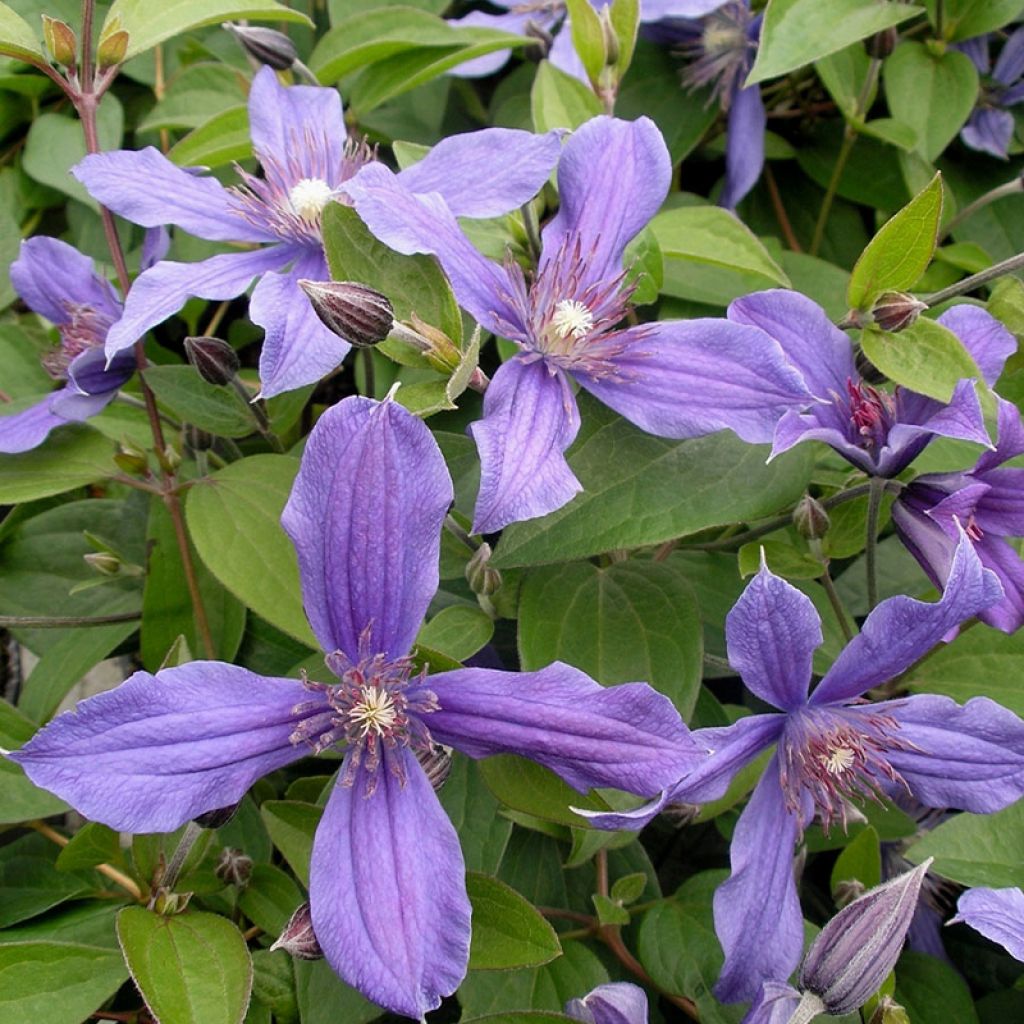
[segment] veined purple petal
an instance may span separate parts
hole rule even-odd
[[[967,536],[960,535],[941,600],[933,603],[922,602],[902,595],[887,599],[871,612],[858,635],[847,645],[810,698],[810,704],[820,705],[847,701],[896,676],[943,639],[953,628],[992,605],[1002,597],[1002,590],[994,574],[984,569]]]
[[[1001,374],[1006,361],[1018,349],[1016,340],[1003,324],[984,309],[968,304],[962,304],[950,308],[938,318],[938,322],[956,334],[982,371],[985,382],[992,387]]]
[[[803,944],[803,922],[794,878],[793,855],[797,832],[797,818],[787,810],[779,781],[777,757],[773,757],[737,824],[730,848],[732,875],[716,891],[713,902],[715,930],[727,957],[714,991],[722,1002],[753,1000],[763,982],[788,977],[799,962]]]
[[[539,22],[544,28],[549,28],[549,19],[541,13],[515,13],[491,14],[479,11],[473,11],[457,19],[449,19],[449,24],[456,27],[487,28],[522,35],[531,21]],[[472,78],[485,77],[497,71],[507,63],[511,56],[511,50],[499,50],[460,64],[450,70],[449,74],[456,77]],[[511,6],[500,3],[495,5],[500,7]]]
[[[584,792],[595,787],[613,787],[645,796],[656,794],[702,763],[707,753],[692,738],[670,701],[642,682],[604,688],[578,669],[558,662],[534,672],[512,673],[486,669],[466,668],[429,677],[422,685],[436,695],[441,708],[424,719],[434,739],[478,759],[506,752],[526,757],[554,771],[575,788]]]
[[[886,757],[904,779],[917,800],[931,807],[946,807],[986,813],[1002,809],[1024,795],[1024,722],[1017,715],[986,697],[976,697],[961,706],[947,696],[920,694],[902,700],[864,706],[865,710],[880,707],[889,711],[899,724],[898,739],[913,745],[914,749],[894,751]]]
[[[552,131],[542,134],[503,128],[490,128],[447,137],[434,146],[424,159],[399,173],[396,181],[413,193],[439,193],[455,217],[487,218],[500,216],[518,208],[533,198],[543,186],[558,161],[561,150],[561,132]]]
[[[394,1012],[420,1020],[458,986],[467,971],[471,912],[464,881],[465,868],[458,838],[417,760],[403,746],[387,755],[399,762],[407,780],[402,784],[384,761],[376,775],[376,790],[367,798],[368,777],[360,766],[350,787],[336,783],[314,839],[310,870],[310,902],[314,931],[329,963],[345,981],[375,1003]]]
[[[18,258],[10,266],[11,283],[19,295],[32,310],[58,326],[67,322],[74,307],[89,307],[112,319],[121,315],[121,304],[112,286],[96,272],[93,261],[71,246],[55,238],[38,236],[22,242]]]
[[[782,710],[789,710],[805,703],[807,699],[813,653],[822,643],[821,620],[809,598],[763,565],[725,618],[729,663],[738,671],[748,689],[763,700]]]
[[[330,331],[315,313],[308,298],[296,282],[303,279],[318,281],[330,277],[322,251],[303,249],[293,267],[286,272],[267,271],[256,285],[250,301],[250,318],[265,331],[259,366],[262,395],[268,398],[318,381],[339,366],[350,349],[349,343]]]
[[[755,185],[763,169],[765,156],[765,133],[767,117],[758,84],[739,90],[733,98],[728,112],[725,185],[719,198],[719,205],[732,211]]]
[[[975,543],[975,549],[985,567],[992,570],[998,577],[1003,590],[1003,599],[981,612],[978,617],[987,624],[1006,633],[1013,633],[1024,624],[1024,563],[1017,551],[1008,541],[996,536],[987,536]]]
[[[1014,127],[1013,115],[1007,110],[986,107],[974,110],[960,134],[961,140],[971,148],[1004,160],[1008,159],[1008,148],[1013,135]]]
[[[140,271],[146,271],[165,258],[170,247],[171,240],[169,231],[166,226],[161,226],[145,230],[140,260]]]
[[[174,224],[201,238],[218,241],[257,242],[276,241],[276,237],[242,217],[243,210],[231,193],[212,177],[197,175],[175,165],[152,146],[138,151],[123,150],[89,155],[71,169],[72,173],[100,203],[126,219],[148,228]]]
[[[583,283],[605,281],[621,272],[623,249],[649,222],[666,198],[671,176],[671,160],[661,132],[646,116],[632,122],[602,116],[595,117],[576,130],[565,145],[558,167],[560,210],[544,229],[541,268],[559,253],[567,236],[580,240],[585,263]]]
[[[998,398],[998,440],[994,450],[982,453],[973,471],[976,475],[986,473],[1014,456],[1024,453],[1024,424],[1019,410],[1014,404],[1003,399]]]
[[[953,48],[967,55],[975,66],[979,73],[984,75],[989,73],[991,67],[989,53],[989,32],[953,44]]]
[[[1005,947],[1017,960],[1024,961],[1024,893],[1018,888],[993,889],[980,887],[971,889],[961,895],[957,905],[957,914],[950,923],[963,921],[987,938]]]
[[[36,784],[57,794],[88,818],[126,832],[170,832],[198,814],[239,801],[257,778],[305,756],[308,749],[289,740],[301,717],[293,709],[310,702],[311,694],[296,680],[261,677],[242,668],[217,662],[198,661],[152,674],[139,671],[115,689],[90,698],[56,718],[11,756]]]
[[[626,982],[616,982],[598,986],[581,999],[570,1000],[565,1007],[565,1015],[588,1024],[648,1024],[648,1004],[646,994],[639,986]]]
[[[135,373],[136,365],[134,353],[129,350],[119,353],[108,362],[103,349],[93,348],[85,351],[76,356],[68,366],[68,383],[81,394],[90,396],[107,395],[117,391]]]
[[[474,516],[474,533],[493,533],[508,524],[544,515],[567,504],[582,489],[563,454],[575,438],[580,424],[577,406],[563,371],[548,367],[547,362],[516,356],[500,366],[484,395],[484,417],[469,427],[478,448],[481,465],[481,483]]]
[[[277,245],[244,252],[224,254],[196,263],[161,262],[139,276],[128,294],[123,316],[108,332],[105,349],[109,358],[130,347],[149,330],[178,312],[190,297],[220,300],[235,298],[246,291],[254,277],[287,264],[295,257],[294,246]]]
[[[306,615],[325,653],[341,650],[351,661],[360,661],[360,636],[369,628],[372,654],[385,654],[391,661],[407,654],[437,586],[441,526],[453,498],[452,484],[439,448],[424,423],[393,401],[379,402],[352,396],[327,410],[311,432],[289,500],[282,515],[282,524],[297,549]]]
[[[992,77],[1002,84],[1007,86],[1015,84],[1024,74],[1024,29],[1019,28],[1011,34],[1004,44],[993,68]]]
[[[646,23],[668,18],[698,18],[715,11],[730,0],[643,0],[641,7],[641,21]]]
[[[66,421],[82,422],[101,412],[116,396],[116,389],[98,394],[84,394],[70,386],[53,393],[50,400],[50,412]]]
[[[48,394],[34,404],[12,414],[3,414],[4,404],[0,404],[0,454],[19,454],[34,449],[44,442],[51,430],[66,423],[68,419],[53,412],[52,405],[55,394]],[[74,393],[72,389],[64,388],[59,394]]]
[[[766,981],[762,985],[748,1012],[740,1024],[788,1024],[801,1000],[801,994],[789,985],[781,982]]]

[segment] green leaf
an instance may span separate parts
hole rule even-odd
[[[296,981],[296,993],[302,1024],[368,1024],[380,1017],[383,1011],[363,997],[359,992],[345,984],[323,959],[313,962],[295,960],[294,965]]]
[[[249,1002],[253,973],[251,957],[241,933],[231,922],[215,914],[190,911],[168,918],[138,906],[130,906],[121,911],[117,921],[118,937],[132,976],[149,1008],[162,1024],[241,1024]]]
[[[698,604],[684,575],[670,564],[633,560],[599,568],[589,562],[553,565],[532,571],[525,577],[519,604],[519,649],[522,669],[531,671],[560,660],[577,667],[604,685],[643,680],[671,698],[685,720],[691,717],[702,677],[702,639]]]
[[[928,955],[907,950],[897,963],[895,1001],[903,1006],[913,1024],[979,1024],[970,989],[957,970],[952,965]]]
[[[87,822],[70,840],[57,857],[56,864],[59,871],[73,871],[91,867],[103,863],[116,863],[122,859],[119,833],[98,822]]]
[[[417,634],[416,643],[424,645],[449,657],[455,662],[463,662],[474,654],[490,641],[494,631],[494,622],[480,607],[460,604],[444,608],[424,625]]]
[[[1010,887],[1024,887],[1024,862],[1019,854],[1024,847],[1024,801],[1019,801],[1004,810],[990,814],[960,813],[941,824],[909,848],[906,856],[914,863],[920,863],[928,857],[935,857],[933,872],[967,886]]]
[[[270,936],[278,936],[291,916],[302,902],[304,897],[292,877],[281,869],[269,864],[255,864],[249,879],[239,897],[239,907],[248,918]]]
[[[27,22],[5,3],[0,3],[0,53],[36,64],[49,62],[38,41],[36,34]]]
[[[27,779],[21,766],[5,758],[0,758],[0,824],[11,824],[61,813],[67,809],[67,805],[55,796],[37,787]],[[0,747],[13,750],[28,741],[36,731],[36,726],[7,702],[0,700]]]
[[[84,425],[71,424],[57,429],[42,446],[20,455],[0,455],[0,504],[16,504],[58,494],[114,474],[118,470],[112,459],[114,448],[112,442],[97,432]]]
[[[612,899],[627,905],[631,904],[640,899],[646,888],[648,879],[644,873],[634,873],[618,878],[611,886],[610,894]]]
[[[0,946],[0,1019],[12,1022],[31,1022],[35,1024],[79,1024],[116,992],[127,978],[128,972],[120,953],[114,950],[84,945],[52,942],[21,942]]]
[[[953,41],[964,40],[1003,27],[1024,12],[1024,0],[945,0],[944,19],[944,36]],[[935,6],[937,0],[925,0],[930,12]]]
[[[315,805],[294,801],[273,801],[265,801],[260,808],[261,815],[274,844],[281,852],[301,882],[309,888],[309,862],[313,839],[318,824],[322,815],[322,808]]]
[[[858,42],[815,62],[815,70],[828,91],[847,120],[857,121],[864,115],[858,108],[860,97],[868,77],[871,60],[862,45]],[[869,109],[874,98],[871,94],[864,106]]]
[[[164,365],[151,367],[145,371],[145,379],[159,401],[181,420],[212,434],[225,437],[242,438],[254,432],[253,419],[240,396],[231,388],[218,386],[203,380],[192,365]]]
[[[687,441],[668,441],[644,433],[581,392],[579,402],[583,423],[577,439],[567,458],[585,491],[565,507],[543,518],[512,525],[504,531],[492,561],[496,568],[535,565],[588,557],[608,550],[655,544],[715,526],[765,517],[796,502],[807,485],[813,453],[803,445],[766,465],[767,448],[746,444],[727,431]]]
[[[503,882],[484,874],[469,872],[466,877],[466,884],[473,911],[473,923],[469,964],[470,969],[500,970],[539,965],[549,962],[561,954],[561,946],[553,928],[532,904]]]
[[[273,0],[168,0],[163,0],[156,8],[150,0],[114,0],[101,29],[101,36],[121,29],[130,33],[126,61],[176,35],[204,26],[242,19],[267,20],[295,22],[312,26],[311,20],[305,15]]]
[[[566,7],[571,31],[573,46],[591,82],[597,83],[606,62],[606,45],[600,17],[588,0],[566,0]]]
[[[490,1014],[483,1016],[475,1016],[471,1018],[463,1017],[462,1024],[569,1024],[573,1019],[562,1014],[531,1011]]]
[[[213,168],[248,158],[252,152],[248,111],[246,105],[239,105],[220,112],[186,135],[174,145],[168,153],[168,158],[179,166],[203,166]]]
[[[943,205],[943,188],[940,174],[936,174],[929,184],[879,230],[859,258],[852,272],[847,294],[851,308],[867,310],[882,293],[889,291],[909,291],[927,269],[935,250]]]
[[[770,0],[764,16],[757,59],[745,84],[749,85],[786,74],[922,12],[921,7],[900,3],[878,2],[874,0],[831,0],[826,4],[818,0]]]
[[[193,486],[187,495],[186,514],[190,535],[205,565],[221,583],[264,619],[314,649],[319,648],[303,612],[295,550],[280,524],[280,515],[289,496],[299,461],[283,455],[257,455],[235,462]]]
[[[978,98],[978,72],[966,54],[953,50],[938,53],[921,43],[904,40],[885,62],[884,75],[886,96],[890,111],[895,119],[911,127],[917,134],[917,150],[927,161],[934,161],[944,150],[966,121]]]
[[[632,62],[637,40],[640,21],[640,0],[612,0],[609,11],[609,22],[614,32],[618,48],[618,55],[614,63],[614,75],[616,82],[621,81],[627,72]]]
[[[841,882],[858,881],[868,889],[875,887],[881,882],[881,852],[878,834],[874,828],[868,826],[847,844],[835,861],[831,876],[831,889],[834,896]]]
[[[923,318],[896,334],[871,328],[861,333],[861,349],[873,365],[895,383],[943,402],[949,402],[957,382],[969,377],[983,382],[983,375],[964,345],[954,333],[934,320]]]
[[[0,889],[3,893],[3,900],[0,904],[0,928],[4,928],[40,914],[68,900],[88,894],[91,887],[80,878],[60,872],[48,861],[38,856],[27,856],[17,855],[0,859]]]
[[[543,60],[538,67],[530,94],[530,105],[533,124],[536,132],[545,132],[558,128],[575,129],[589,119],[602,113],[601,103],[592,90],[582,82],[556,67],[547,60]]]
[[[443,808],[458,833],[467,870],[493,873],[497,871],[507,847],[513,823],[499,813],[500,805],[487,786],[476,762],[456,752],[453,759],[449,777],[438,795]]]

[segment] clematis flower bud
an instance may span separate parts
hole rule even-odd
[[[864,48],[868,56],[878,59],[883,59],[891,55],[899,39],[899,33],[895,26],[891,26],[878,32],[864,41]]]
[[[238,886],[244,886],[248,881],[251,875],[254,861],[240,850],[228,847],[222,851],[215,873],[217,877],[227,884]]]
[[[298,284],[305,293],[318,317],[327,328],[357,348],[369,348],[387,339],[395,320],[393,306],[386,296],[367,286],[356,282],[299,280]]]
[[[615,65],[619,59],[620,53],[620,45],[617,32],[611,20],[611,8],[606,5],[598,14],[601,26],[604,43],[605,55],[605,64],[610,67]]]
[[[871,314],[874,323],[883,330],[890,332],[898,332],[912,325],[923,311],[927,309],[927,304],[906,293],[898,292],[886,292],[877,299],[872,307]]]
[[[468,562],[465,569],[465,577],[472,591],[479,596],[490,597],[500,589],[503,581],[499,571],[490,566],[490,560],[492,552],[490,545],[485,542],[480,545]]]
[[[51,56],[57,64],[67,67],[72,67],[76,64],[77,40],[75,33],[67,23],[44,14],[42,17],[44,41]]]
[[[230,384],[236,375],[240,366],[239,357],[230,344],[217,337],[187,337],[184,342],[187,358],[204,380],[212,385],[223,386]]]
[[[282,32],[264,27],[241,25],[228,22],[221,26],[233,34],[247,53],[257,61],[279,71],[290,70],[298,57],[296,47],[289,37]]]
[[[830,526],[830,519],[823,505],[810,495],[805,495],[798,504],[793,513],[793,523],[800,535],[809,540],[821,540],[826,534]]]
[[[441,789],[450,775],[452,764],[452,749],[437,743],[432,743],[428,749],[416,749],[414,753],[435,792]]]
[[[305,960],[317,960],[323,958],[323,953],[313,930],[310,906],[307,902],[300,905],[288,921],[279,937],[271,946],[271,950],[283,949],[296,959]]]
[[[581,999],[570,1000],[565,1007],[566,1015],[585,1024],[647,1024],[648,1018],[647,996],[642,988],[627,982],[618,982],[598,986]]]
[[[95,571],[101,575],[111,577],[120,576],[124,567],[122,562],[117,556],[107,552],[92,552],[82,556],[84,561]]]
[[[217,829],[227,824],[233,819],[239,808],[241,801],[233,804],[206,812],[193,819],[200,827],[208,829]]]
[[[98,42],[96,58],[98,67],[102,71],[118,65],[123,62],[127,52],[130,37],[128,31],[117,29],[102,36]]]

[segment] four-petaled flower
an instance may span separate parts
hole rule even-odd
[[[313,753],[342,745],[344,760],[314,840],[310,871],[310,902],[315,935],[328,961],[345,980],[381,1006],[419,1019],[459,985],[467,968],[470,916],[459,840],[417,758],[438,742],[476,758],[509,752],[531,757],[580,790],[611,786],[650,796],[707,758],[666,698],[640,682],[605,689],[578,670],[560,663],[526,674],[468,667],[431,676],[417,669],[409,653],[437,583],[441,526],[454,492],[443,458],[426,425],[396,404],[352,397],[325,412],[310,436],[282,522],[297,548],[305,609],[333,677],[329,683],[262,677],[243,668],[216,662],[195,662],[152,675],[143,672],[54,720],[12,757],[34,782],[59,794],[83,814],[117,829],[136,832],[171,831],[198,814],[238,801],[258,777]]]
[[[971,59],[980,74],[988,79],[983,82],[978,103],[960,134],[961,140],[970,148],[984,152],[1004,160],[1008,159],[1008,149],[1014,133],[1014,116],[1010,109],[1024,100],[1024,28],[1019,28],[1006,40],[994,66],[989,62],[989,34],[978,36],[954,45]]]

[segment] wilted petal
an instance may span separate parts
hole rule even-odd
[[[989,607],[1001,598],[1002,590],[994,574],[984,569],[968,539],[962,535],[954,554],[944,592],[940,601],[931,604],[900,595],[883,601],[867,618],[860,633],[841,653],[818,687],[811,693],[810,702],[816,705],[847,701],[901,673],[964,621]]]
[[[737,205],[755,185],[763,169],[765,156],[765,133],[767,117],[758,84],[739,90],[732,100],[728,114],[725,185],[719,198],[719,205],[733,211]]]
[[[627,982],[616,982],[598,986],[582,999],[573,999],[566,1004],[564,1013],[571,1018],[591,1024],[648,1024],[648,1004],[646,994],[642,988]]]
[[[352,396],[324,412],[311,433],[281,522],[297,549],[306,614],[324,652],[340,651],[358,661],[360,636],[369,626],[373,653],[382,653],[392,659],[406,655],[437,587],[441,526],[453,498],[452,484],[440,450],[424,423],[393,401],[379,402]]]
[[[359,768],[350,787],[336,783],[314,839],[310,870],[310,901],[315,934],[330,965],[349,984],[379,1006],[419,1020],[458,987],[467,969],[470,932],[470,905],[465,890],[464,865],[458,837],[412,753],[400,747],[387,757],[399,759],[406,777],[404,786],[390,769],[387,758],[378,769],[375,791],[368,798],[366,769]]]
[[[0,404],[0,454],[17,454],[32,450],[42,444],[51,430],[68,422],[68,418],[56,414],[51,407],[55,394],[48,394],[42,399],[18,412],[10,414],[3,414],[4,404]],[[67,395],[74,394],[72,389],[66,388],[56,394]]]
[[[508,524],[544,515],[565,505],[582,489],[563,455],[578,433],[580,422],[575,399],[562,372],[548,367],[544,361],[531,361],[517,356],[500,366],[484,396],[484,417],[469,427],[478,448],[481,465],[481,483],[474,516],[474,533],[493,533]]]
[[[1003,324],[984,309],[970,304],[962,304],[950,308],[938,318],[938,322],[956,334],[982,371],[985,382],[991,387],[999,377],[1008,358],[1017,351],[1017,341]]]
[[[58,325],[68,322],[74,307],[89,307],[114,319],[120,316],[121,305],[112,286],[96,272],[93,261],[68,244],[52,237],[38,236],[22,242],[18,258],[10,266],[11,284],[25,303],[35,312]]]
[[[1008,159],[1008,148],[1014,132],[1014,117],[1009,111],[988,107],[974,110],[960,134],[962,141],[971,148],[991,155],[1004,160]]]
[[[801,994],[790,986],[782,982],[766,981],[762,986],[741,1024],[788,1024],[801,999]]]
[[[152,674],[139,671],[115,689],[90,698],[54,719],[11,757],[36,784],[55,793],[87,817],[126,832],[171,832],[196,815],[239,801],[256,779],[306,755],[307,747],[293,744],[289,738],[302,716],[295,713],[296,706],[310,702],[311,694],[296,680],[262,677],[240,667],[214,662],[198,661]]]
[[[1004,946],[1017,960],[1024,961],[1024,893],[1018,888],[993,889],[989,888],[973,888],[962,894],[957,905],[958,912],[951,922],[963,921],[987,938]]]

